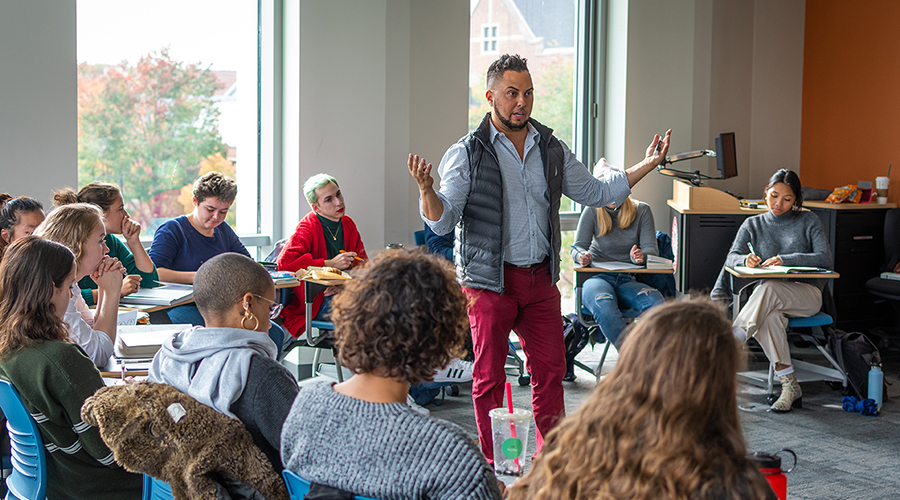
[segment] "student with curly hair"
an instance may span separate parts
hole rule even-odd
[[[734,336],[722,309],[707,300],[662,304],[646,313],[625,339],[617,366],[596,388],[576,412],[561,422],[549,435],[530,472],[516,483],[509,493],[509,500],[590,499],[647,500],[723,500],[727,499],[760,500],[776,499],[764,478],[748,458],[737,412],[736,373],[744,361],[740,343]]]
[[[129,473],[115,463],[113,455],[101,438],[99,430],[84,423],[79,415],[83,402],[104,384],[94,364],[72,340],[63,316],[74,293],[78,266],[72,251],[61,244],[34,236],[26,236],[10,245],[0,268],[0,313],[4,319],[0,324],[0,377],[10,382],[20,395],[26,408],[36,421],[45,447],[47,498],[91,499],[95,500],[141,498],[141,475]]]
[[[90,203],[96,205],[102,210],[106,232],[105,242],[109,250],[109,256],[119,258],[129,275],[123,280],[121,295],[125,296],[135,292],[140,288],[150,288],[157,285],[158,275],[156,267],[140,241],[141,225],[132,219],[125,208],[122,193],[117,185],[103,182],[91,182],[80,189],[77,193],[72,188],[65,188],[54,193],[53,199],[55,207],[73,203]],[[85,302],[90,306],[95,305],[97,297],[97,285],[90,278],[83,278],[78,284]],[[125,242],[121,241],[115,234],[122,234]]]
[[[25,196],[13,197],[7,193],[0,193],[0,260],[6,247],[17,239],[32,234],[45,217],[42,204],[37,200]]]
[[[306,385],[296,398],[282,432],[282,459],[287,469],[312,482],[375,498],[501,499],[500,485],[475,443],[459,427],[448,422],[420,415],[405,404],[410,384],[432,379],[435,369],[445,366],[461,349],[467,332],[466,299],[456,281],[453,268],[442,258],[419,251],[399,249],[380,254],[365,271],[363,277],[349,282],[333,302],[335,332],[341,363],[356,373],[351,379],[339,384],[324,382]]]

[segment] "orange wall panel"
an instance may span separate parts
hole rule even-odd
[[[887,175],[888,164],[897,164],[891,171],[890,202],[900,202],[900,28],[896,22],[900,17],[900,2],[889,0],[850,2],[843,0],[813,0],[807,2],[805,23],[800,174],[804,185],[826,189],[863,180],[873,181],[876,176]]]

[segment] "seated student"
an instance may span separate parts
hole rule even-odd
[[[118,258],[129,274],[123,281],[121,297],[133,293],[141,287],[150,288],[157,285],[158,275],[156,267],[140,241],[141,224],[131,219],[124,207],[123,197],[118,187],[114,184],[99,182],[93,182],[86,185],[77,193],[69,187],[54,193],[54,206],[60,206],[73,203],[91,203],[102,209],[106,231],[105,243],[109,249],[108,256]],[[90,306],[96,305],[97,285],[92,279],[84,278],[78,284],[85,302]],[[126,240],[123,244],[116,234],[122,234]]]
[[[184,331],[166,340],[154,358],[149,373],[149,380],[170,385],[224,414],[240,419],[244,424],[258,446],[268,457],[277,472],[283,470],[280,459],[281,429],[299,387],[291,374],[277,362],[277,347],[268,335],[270,318],[280,312],[280,304],[276,304],[274,283],[263,267],[248,257],[234,253],[223,253],[208,260],[197,271],[193,293],[197,306],[204,318],[206,327],[198,326]]]
[[[466,301],[452,269],[444,259],[418,251],[400,249],[381,253],[366,269],[362,277],[349,282],[333,302],[335,330],[341,363],[356,374],[344,383],[319,382],[305,386],[295,400],[282,433],[282,458],[287,468],[309,481],[374,498],[413,499],[500,499],[500,485],[474,441],[460,428],[448,422],[419,415],[404,403],[410,384],[430,380],[436,368],[444,366],[460,350],[467,332]]]
[[[451,231],[445,235],[437,235],[426,223],[424,229],[425,235],[424,237],[426,245],[430,252],[441,255],[451,262],[454,262],[454,254],[455,232]]]
[[[799,176],[791,170],[781,168],[770,179],[764,192],[768,212],[747,218],[740,227],[725,262],[725,266],[767,267],[773,265],[806,266],[831,269],[832,257],[821,220],[813,212],[801,211],[803,201]],[[802,405],[802,392],[791,364],[790,351],[786,333],[788,316],[812,316],[821,309],[824,279],[770,279],[757,286],[733,322],[736,334],[744,338],[753,337],[758,341],[770,362],[775,365],[775,374],[780,377],[782,390],[780,397],[771,407],[772,412],[787,412]]]
[[[149,252],[150,257],[157,267],[160,281],[193,285],[196,272],[202,263],[217,255],[227,252],[236,252],[250,257],[249,253],[225,219],[237,193],[237,187],[234,180],[218,172],[209,172],[194,182],[192,195],[194,210],[190,213],[164,222],[156,231]],[[189,304],[169,309],[168,314],[173,323],[183,323],[201,325],[203,320],[195,305]]]
[[[278,269],[295,272],[310,266],[326,266],[344,270],[350,269],[368,258],[359,231],[351,218],[345,215],[345,205],[343,195],[335,178],[327,174],[321,173],[312,176],[304,182],[303,192],[312,210],[300,220],[294,232],[277,259]],[[297,339],[305,330],[305,301],[299,286],[290,303],[285,308],[283,314],[285,328]],[[331,298],[336,291],[332,286],[313,300],[312,313],[315,319],[328,321]]]
[[[618,363],[610,374],[598,384],[576,412],[566,418],[549,434],[529,473],[518,480],[509,493],[509,500],[580,499],[612,498],[626,500],[717,500],[721,499],[774,500],[775,496],[764,478],[748,458],[738,416],[736,397],[736,374],[743,361],[742,352],[722,309],[703,299],[687,302],[671,302],[649,311],[633,328],[624,342]]]
[[[583,210],[577,227],[572,257],[579,266],[589,266],[592,261],[617,261],[644,264],[646,255],[659,255],[652,213],[648,204],[633,199],[629,196],[620,208],[612,205],[600,208],[587,207]],[[663,302],[664,298],[659,291],[649,285],[637,282],[633,274],[623,273],[598,273],[585,281],[582,293],[582,303],[597,322],[603,335],[618,348],[622,345],[621,333],[626,325],[619,307],[634,309],[641,313]]]
[[[37,227],[44,219],[43,206],[39,201],[25,196],[13,197],[6,193],[0,193],[0,260],[6,247],[17,239],[32,234]]]
[[[37,423],[45,449],[47,480],[46,498],[66,498],[91,500],[141,498],[143,476],[127,472],[116,464],[112,453],[102,440],[98,429],[81,421],[80,412],[83,402],[104,384],[93,363],[76,344],[72,343],[63,317],[72,296],[77,276],[77,266],[72,251],[60,244],[28,235],[9,246],[0,268],[0,314],[4,319],[0,324],[0,377],[12,383]]]
[[[76,257],[78,281],[89,276],[98,286],[97,307],[94,313],[88,308],[77,286],[73,290],[64,318],[69,328],[71,337],[98,367],[106,366],[112,353],[117,327],[118,303],[122,287],[124,268],[117,258],[107,257],[108,248],[105,243],[105,228],[100,210],[96,205],[80,203],[63,205],[53,210],[35,231],[35,235],[64,245],[73,251]]]

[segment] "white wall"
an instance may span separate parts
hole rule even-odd
[[[37,198],[49,209],[52,190],[68,186],[75,186],[77,169],[75,3],[68,0],[32,0],[28,1],[2,0],[0,4],[0,113],[0,191]]]
[[[341,2],[311,0],[300,3],[300,86],[299,170],[298,183],[318,172],[328,172],[338,179],[347,204],[347,213],[357,222],[369,254],[374,254],[388,243],[412,244],[412,231],[423,228],[417,210],[418,193],[405,165],[410,150],[437,162],[447,147],[466,133],[468,4],[464,2],[417,2],[409,0],[361,0]],[[285,198],[300,205],[299,216],[309,212],[304,199]]]
[[[610,12],[617,27],[627,22],[627,55],[625,64],[610,65],[610,79],[621,81],[625,72],[625,109],[608,117],[608,127],[624,126],[623,165],[630,165],[640,160],[653,134],[673,128],[671,153],[714,147],[714,138],[718,133],[733,131],[736,135],[739,177],[726,181],[709,181],[709,185],[744,196],[759,197],[766,180],[778,168],[799,168],[803,40],[805,5],[803,0],[782,1],[684,0],[668,2],[611,0]],[[652,172],[633,189],[635,197],[651,204],[657,228],[670,231],[667,202],[671,195],[671,179]],[[674,168],[717,175],[714,159],[699,159],[675,164]],[[607,148],[615,153],[620,144],[608,144]]]

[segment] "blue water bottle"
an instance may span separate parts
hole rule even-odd
[[[879,411],[881,410],[883,395],[883,372],[881,366],[873,363],[868,375],[868,398],[873,399]]]

